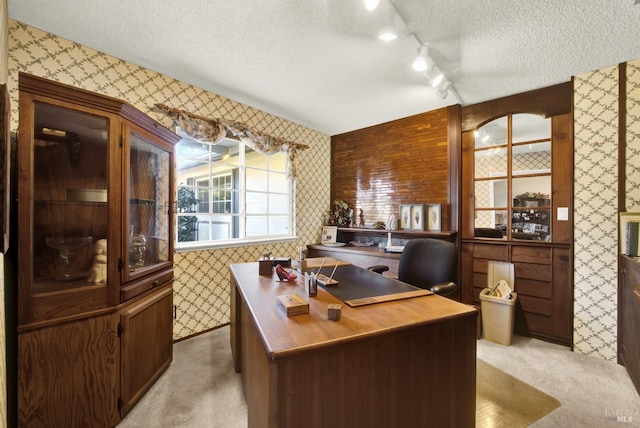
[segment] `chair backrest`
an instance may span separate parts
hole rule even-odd
[[[450,281],[456,283],[456,277],[457,257],[455,245],[451,242],[442,239],[426,238],[416,238],[408,241],[404,249],[400,258],[398,270],[398,279],[402,281],[423,289],[429,289],[434,285]]]

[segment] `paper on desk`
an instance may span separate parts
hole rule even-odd
[[[492,289],[489,295],[497,297],[504,299],[509,299],[511,296],[511,292],[513,291],[504,279],[500,279]]]

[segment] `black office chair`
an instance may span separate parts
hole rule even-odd
[[[445,240],[429,238],[417,238],[409,240],[405,246],[400,258],[398,272],[398,280],[420,288],[428,289],[437,294],[448,297],[457,291],[456,280],[457,253],[454,243]],[[375,272],[381,273],[388,270],[388,266],[378,265],[368,268]]]

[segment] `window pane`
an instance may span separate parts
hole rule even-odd
[[[507,183],[506,179],[502,179],[498,180],[475,181],[475,204],[476,208],[507,208]]]
[[[512,181],[512,186],[513,202],[514,206],[530,207],[545,206],[550,206],[551,176],[543,176],[541,177],[528,177],[514,178]],[[524,200],[527,203],[520,202]]]
[[[267,216],[251,216],[246,218],[246,236],[266,236],[267,234],[268,220]]]
[[[549,139],[551,138],[551,119],[542,116],[530,114],[514,114],[512,117],[512,143]]]
[[[507,152],[506,148],[496,148],[494,149],[475,151],[475,178],[481,178],[499,176],[506,176],[507,172]]]
[[[285,173],[286,171],[288,157],[286,153],[277,153],[269,156],[269,167],[270,171],[273,171]]]
[[[484,125],[475,132],[475,149],[503,145],[507,145],[507,116],[505,116],[494,120]]]
[[[247,168],[246,175],[246,190],[263,191],[268,191],[268,173],[265,171],[251,169]]]
[[[513,156],[512,167],[512,175],[519,175],[544,172],[550,172],[551,168],[551,147],[550,142],[544,142],[542,143],[534,143],[514,146],[512,152]]]
[[[286,235],[289,233],[288,216],[269,216],[269,235]]]
[[[289,196],[285,194],[286,195],[274,194],[269,194],[269,214],[287,214],[289,211]]]
[[[267,156],[254,151],[247,151],[246,156],[246,166],[250,168],[264,169],[268,169],[267,163],[268,161]]]
[[[477,211],[475,221],[475,229],[495,229],[501,231],[503,235],[506,231],[507,223],[507,211],[499,210],[489,210],[485,211]],[[476,236],[480,236],[477,233]]]
[[[267,210],[268,194],[263,193],[246,192],[246,210],[247,214],[266,214]]]
[[[289,187],[289,181],[284,173],[272,172],[272,170],[269,174],[269,191],[279,193],[288,193]]]

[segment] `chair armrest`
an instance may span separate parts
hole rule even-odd
[[[367,269],[377,273],[381,274],[386,271],[389,271],[389,267],[385,265],[375,265],[373,266],[367,268]]]
[[[446,283],[437,284],[431,287],[431,291],[436,294],[444,296],[447,296],[454,293],[457,289],[457,285],[453,282],[444,282]]]

